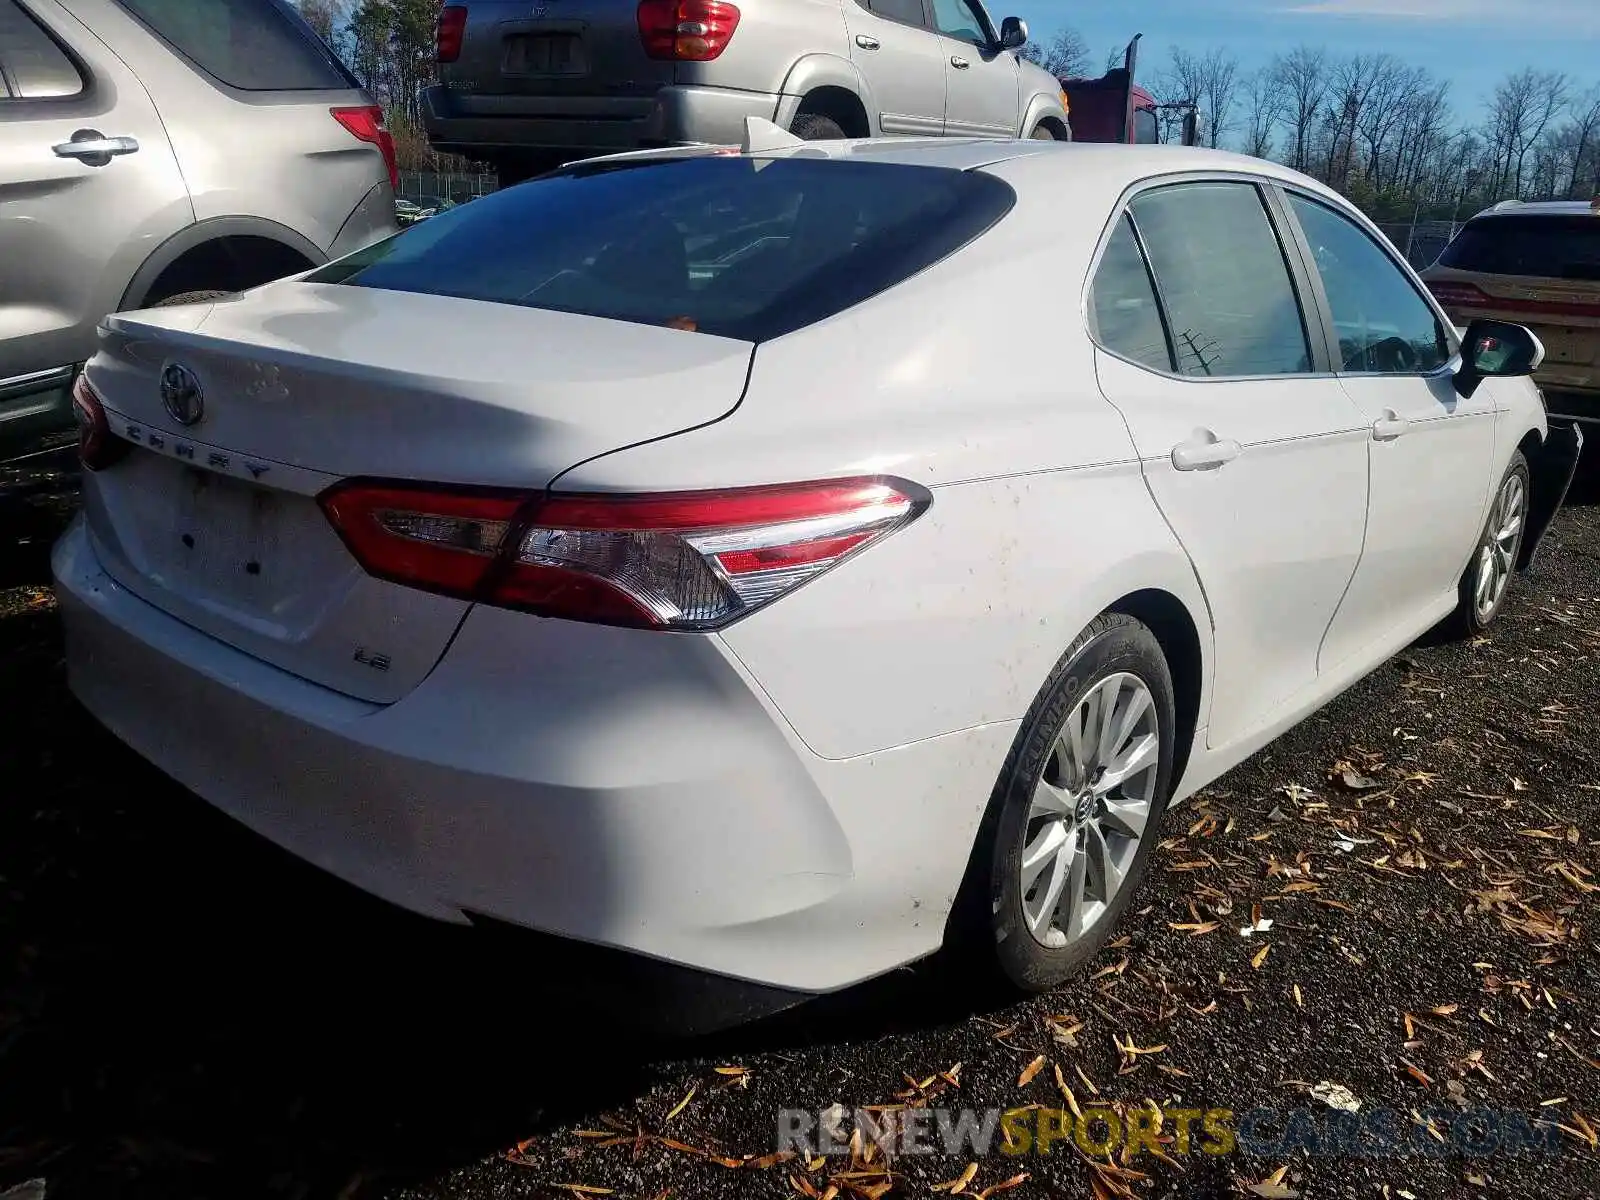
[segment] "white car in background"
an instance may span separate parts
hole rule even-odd
[[[1494,619],[1571,479],[1572,446],[1554,438],[1528,379],[1540,348],[1520,326],[1474,326],[1464,356],[1436,303],[1374,228],[1337,195],[1286,168],[1211,151],[966,140],[808,143],[754,121],[746,148],[664,150],[592,161],[448,212],[338,263],[225,301],[111,317],[80,389],[86,508],[54,553],[73,691],[111,730],[181,783],[295,853],[400,906],[446,920],[506,922],[647,959],[739,1018],[853,984],[949,946],[980,956],[1025,991],[1058,985],[1102,943],[1128,905],[1166,808],[1260,748],[1444,618],[1478,632]]]

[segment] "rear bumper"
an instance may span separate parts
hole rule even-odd
[[[118,737],[186,787],[301,858],[409,910],[456,923],[483,917],[670,964],[713,980],[678,988],[686,996],[732,991],[745,1017],[891,970],[938,948],[981,813],[1015,726],[990,726],[848,761],[819,760],[803,747],[714,639],[590,627],[474,608],[433,675],[397,704],[376,706],[324,689],[232,649],[137,599],[103,572],[81,519],[60,539],[54,557],[71,689]]]
[[[430,144],[438,151],[489,160],[521,152],[552,152],[574,159],[643,148],[680,144],[736,144],[742,140],[745,117],[774,118],[779,99],[778,95],[734,89],[669,85],[646,97],[461,95],[444,86],[425,88],[422,99],[423,122]]]

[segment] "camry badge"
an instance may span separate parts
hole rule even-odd
[[[171,363],[164,368],[160,381],[160,394],[164,409],[175,421],[184,426],[194,426],[204,417],[204,405],[203,392],[199,381],[190,369],[178,363]]]

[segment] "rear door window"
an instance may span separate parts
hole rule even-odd
[[[38,100],[72,98],[84,91],[84,80],[76,64],[35,19],[14,0],[0,0],[0,99]]]
[[[314,273],[309,280],[523,305],[761,341],[824,319],[906,280],[979,236],[1010,211],[1016,196],[1003,181],[990,174],[899,164],[792,158],[760,159],[717,155],[639,163],[584,165],[459,206]]]
[[[1466,225],[1438,259],[1441,266],[1487,274],[1513,275],[1600,282],[1600,215],[1579,215],[1567,216],[1498,216],[1475,219]]]
[[[119,4],[166,43],[219,82],[236,89],[254,91],[349,90],[357,85],[303,18],[281,0],[118,0]]]
[[[1179,373],[1194,376],[1261,376],[1306,373],[1312,369],[1304,317],[1282,248],[1258,188],[1248,183],[1208,182],[1160,187],[1137,195],[1130,208],[1146,247],[1169,322]]]

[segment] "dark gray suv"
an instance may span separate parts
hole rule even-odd
[[[685,143],[736,144],[742,139],[745,117],[760,117],[809,139],[890,135],[1069,138],[1066,104],[1057,79],[1015,53],[1028,40],[1025,23],[1008,17],[997,27],[978,0],[541,0],[475,0],[442,8],[437,47],[441,82],[424,93],[424,123],[434,148],[497,164],[503,184],[571,159],[640,148]]]

